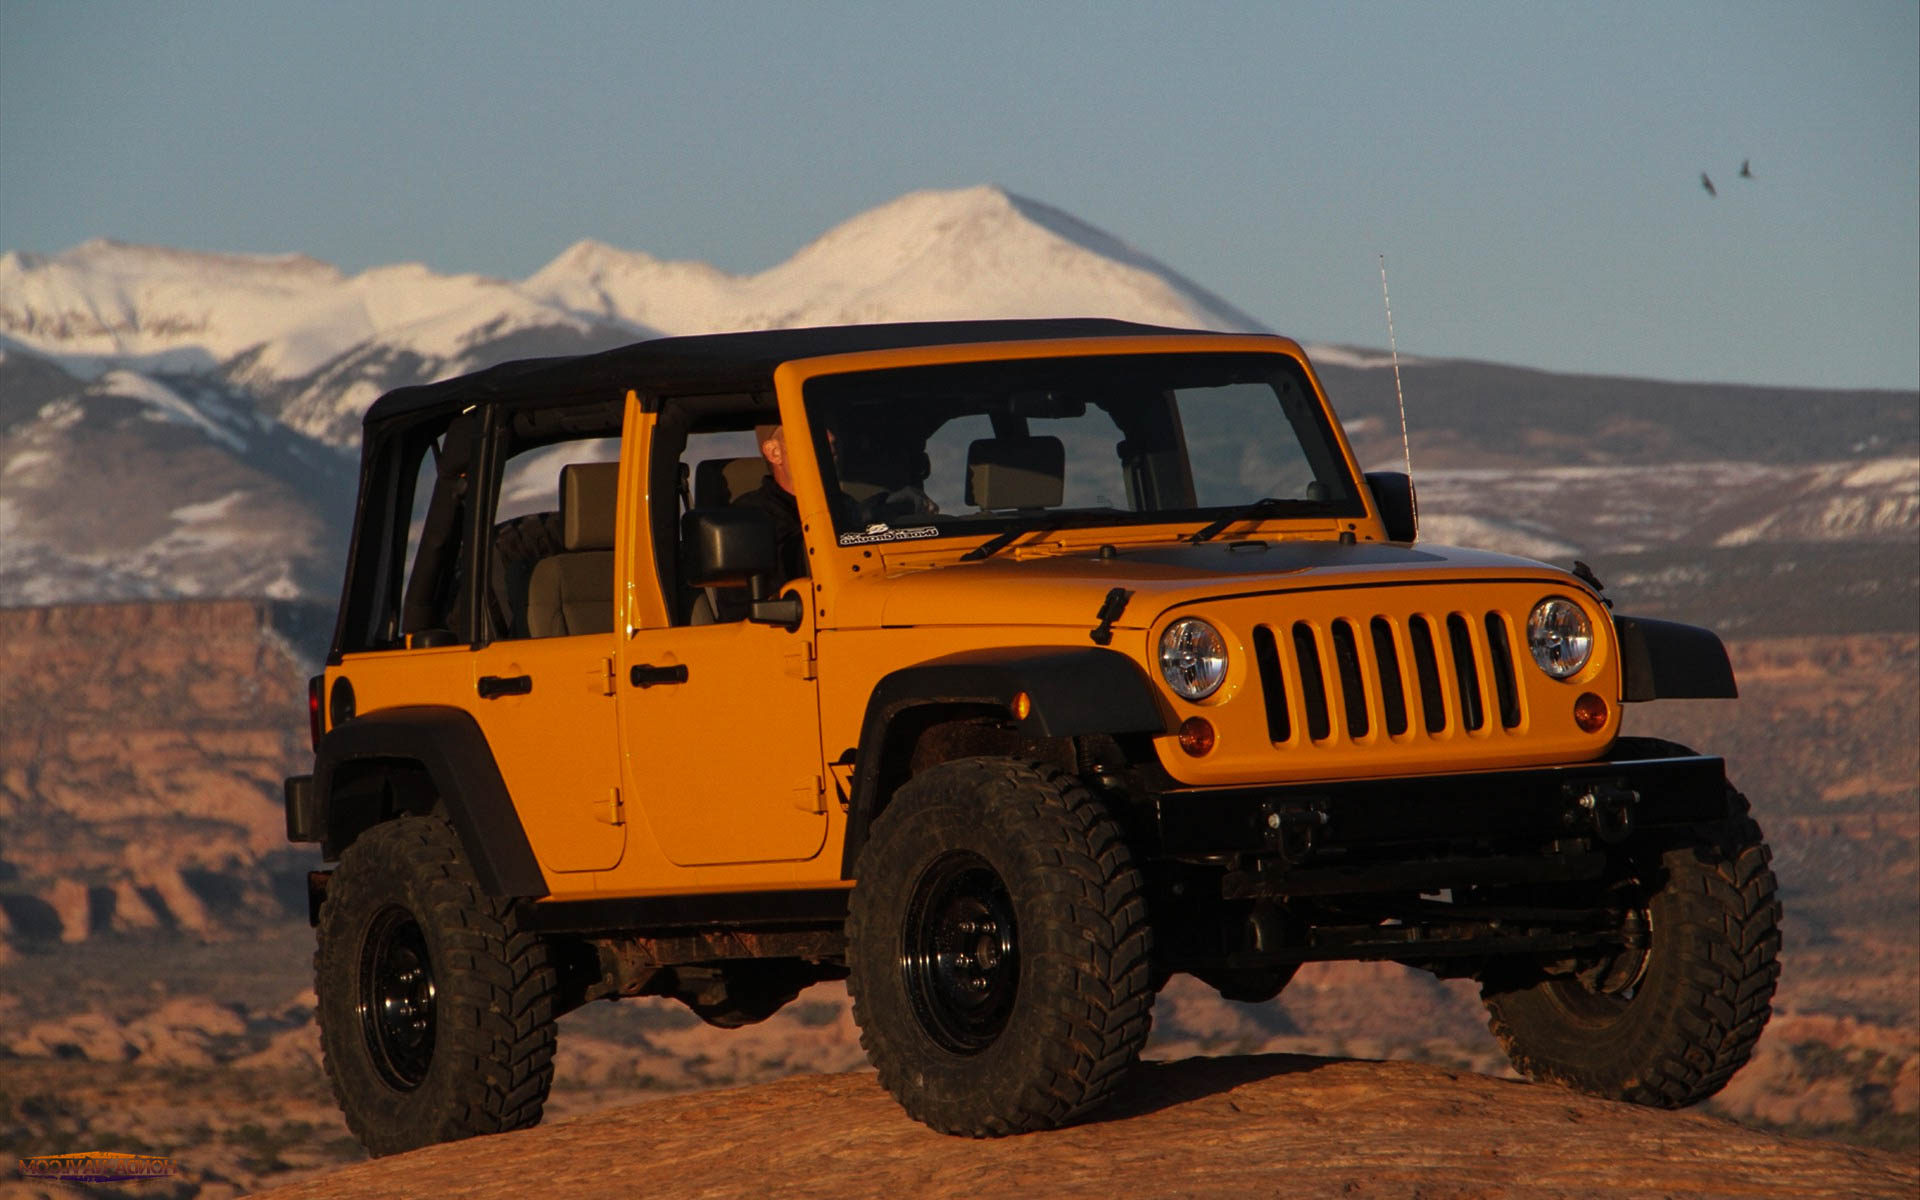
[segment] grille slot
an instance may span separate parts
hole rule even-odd
[[[1503,728],[1514,729],[1520,724],[1521,714],[1512,647],[1503,614],[1491,611],[1485,618],[1495,689]]]
[[[1355,739],[1366,737],[1371,727],[1364,689],[1360,659],[1353,628],[1347,620],[1339,619],[1332,624],[1331,633],[1334,656],[1347,723],[1348,736]]]
[[[1437,734],[1446,728],[1447,718],[1440,682],[1437,654],[1430,625],[1425,617],[1416,615],[1409,622],[1409,635],[1412,646],[1425,726],[1428,733]]]
[[[1406,701],[1397,648],[1390,623],[1383,617],[1375,616],[1369,623],[1376,661],[1380,674],[1385,727],[1391,736],[1399,736],[1406,733],[1408,726]]]
[[[1449,614],[1446,621],[1458,687],[1460,694],[1463,723],[1467,729],[1477,731],[1486,724],[1478,670],[1467,621],[1460,613]]]
[[[1292,634],[1303,694],[1302,699],[1310,738],[1316,741],[1325,739],[1330,735],[1331,729],[1324,674],[1317,644],[1312,628],[1306,621],[1294,623]]]
[[[1281,743],[1289,741],[1292,735],[1284,675],[1275,636],[1269,627],[1262,625],[1256,627],[1253,633],[1254,655],[1265,700],[1267,729],[1270,742]]]

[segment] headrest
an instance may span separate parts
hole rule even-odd
[[[1064,491],[1064,445],[1056,436],[980,439],[969,445],[965,503],[984,509],[1019,509],[1059,507]]]
[[[704,460],[697,465],[694,478],[693,507],[701,509],[725,507],[737,499],[758,489],[762,480],[768,476],[770,469],[763,457],[755,455],[746,457]]]
[[[615,462],[568,464],[561,471],[560,505],[563,527],[563,543],[566,551],[609,550],[614,546],[619,463]]]

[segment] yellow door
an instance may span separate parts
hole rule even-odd
[[[622,802],[613,681],[614,634],[499,641],[473,653],[473,678],[468,706],[483,729],[534,853],[544,868],[558,872],[606,870],[618,864],[625,850],[625,821],[633,818]]]
[[[628,792],[670,861],[681,866],[807,860],[816,856],[824,844],[827,821],[810,623],[795,631],[743,622],[636,631],[626,640],[618,666],[619,712]]]

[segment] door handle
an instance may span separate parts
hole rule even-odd
[[[660,684],[678,684],[687,682],[689,677],[688,667],[684,664],[657,666],[649,664],[640,664],[632,667],[629,674],[631,686],[645,688]]]
[[[525,695],[531,693],[533,680],[529,674],[509,677],[486,675],[478,678],[476,688],[479,696],[484,699],[496,699],[504,696]]]

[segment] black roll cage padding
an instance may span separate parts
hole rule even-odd
[[[893,735],[904,717],[923,709],[987,712],[1011,721],[1018,734],[1030,738],[1055,738],[1094,734],[1162,734],[1168,727],[1151,682],[1131,659],[1119,652],[1100,648],[1043,646],[1000,648],[960,653],[891,672],[880,680],[871,693],[862,726],[842,860],[841,878],[851,880],[854,863],[888,794],[906,775],[911,745]],[[1015,697],[1024,691],[1032,705],[1025,719],[1013,718]]]
[[[469,475],[479,430],[472,416],[462,416],[450,423],[439,446],[427,443],[435,461],[435,484],[423,522],[420,542],[403,599],[401,633],[411,633],[444,625],[445,586],[460,573],[450,569],[449,555],[459,553],[461,521],[471,489]]]
[[[349,720],[325,735],[315,755],[314,790],[327,817],[326,845],[340,846],[332,794],[333,776],[352,763],[380,761],[408,763],[424,770],[432,781],[442,811],[455,832],[478,879],[489,895],[505,898],[540,898],[549,892],[495,760],[477,723],[463,710],[441,706],[408,706],[381,710]]]
[[[1622,667],[1621,699],[1626,702],[1676,698],[1737,698],[1739,691],[1727,652],[1718,635],[1704,628],[1656,619],[1615,616],[1614,621]]]

